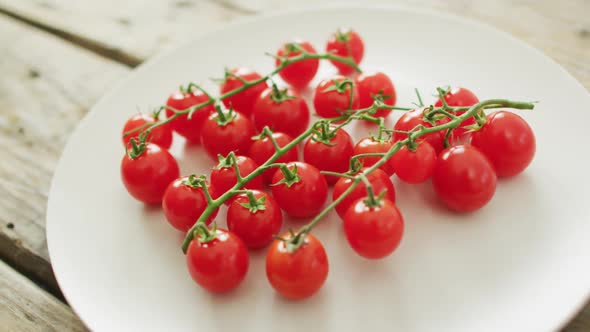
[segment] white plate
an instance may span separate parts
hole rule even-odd
[[[549,58],[505,34],[477,23],[438,13],[404,9],[347,7],[285,13],[258,17],[206,35],[185,46],[143,65],[95,106],[73,134],[63,154],[52,183],[47,216],[48,245],[55,274],[68,301],[88,326],[97,331],[372,331],[544,331],[559,328],[581,307],[590,289],[590,223],[588,185],[590,164],[587,151],[590,96],[582,86]],[[159,209],[146,208],[126,194],[118,173],[123,150],[119,138],[122,123],[139,108],[146,111],[160,104],[177,85],[193,80],[200,83],[221,75],[224,66],[245,65],[264,73],[272,70],[272,60],[262,55],[293,37],[307,38],[321,50],[328,35],[342,24],[356,28],[364,38],[367,46],[363,67],[368,70],[379,68],[391,75],[399,93],[399,105],[411,105],[414,86],[429,94],[438,85],[459,85],[471,88],[483,99],[495,97],[541,101],[533,112],[520,112],[529,122],[537,135],[538,150],[533,164],[518,178],[500,181],[495,197],[484,209],[469,215],[454,215],[434,204],[430,186],[409,186],[396,182],[400,206],[408,225],[401,247],[388,259],[376,262],[362,260],[348,248],[338,219],[332,213],[314,233],[324,242],[330,258],[330,274],[322,290],[306,302],[291,303],[276,295],[266,281],[264,269],[264,251],[253,253],[249,272],[244,283],[233,293],[218,297],[201,290],[190,278],[179,246],[183,235],[169,227]],[[185,148],[178,139],[172,149],[180,159],[182,173],[206,172],[212,165],[199,148]],[[321,68],[322,77],[334,72],[327,62]],[[357,137],[366,129],[358,126],[351,129]]]

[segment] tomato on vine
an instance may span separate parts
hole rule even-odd
[[[342,76],[336,76],[330,79],[325,79],[320,82],[316,88],[313,101],[316,113],[321,117],[326,118],[332,118],[342,116],[348,111],[358,109],[359,103],[358,90],[353,81]]]
[[[505,111],[497,111],[488,115],[483,126],[472,134],[471,144],[477,148],[487,157],[494,167],[496,174],[500,177],[510,177],[521,173],[531,162],[534,156],[536,148],[536,144],[535,137],[532,130],[526,121],[516,114]]]
[[[396,194],[393,184],[389,176],[385,172],[378,168],[371,173],[365,176],[371,185],[373,192],[377,195],[384,193],[384,197],[392,202],[395,202]],[[344,217],[347,210],[357,199],[368,196],[365,183],[361,181],[355,188],[336,205],[335,210],[342,219]],[[333,201],[337,200],[353,183],[353,179],[347,177],[343,177],[338,180],[334,186],[332,197]],[[367,169],[364,168],[350,175],[355,176]]]
[[[274,84],[265,90],[259,95],[254,104],[252,117],[253,123],[258,131],[262,131],[264,127],[268,126],[273,132],[284,132],[292,137],[296,137],[303,133],[308,127],[310,119],[310,112],[306,102],[298,93],[291,89],[280,89]]]
[[[255,135],[255,130],[250,120],[242,114],[231,109],[224,111],[218,106],[215,113],[213,113],[207,118],[202,127],[201,134],[201,141],[205,149],[211,158],[216,159],[219,154],[226,156],[232,151],[243,156],[247,153],[252,143],[251,137]]]
[[[234,162],[236,163],[241,177],[245,177],[257,169],[259,165],[255,161],[248,157],[244,156],[235,156],[234,154],[230,154],[226,157],[219,156],[219,162],[212,171],[210,176],[212,189],[215,198],[216,198],[222,195],[234,186],[237,182],[236,170],[235,169]],[[244,186],[247,189],[262,189],[263,185],[261,176],[257,176]],[[225,203],[230,204],[229,200]]]
[[[271,242],[281,229],[282,221],[282,214],[280,208],[274,198],[262,191],[256,190],[252,190],[250,194],[240,194],[235,197],[229,207],[227,213],[227,223],[228,229],[242,239],[247,247],[255,249],[261,248],[266,246]]]
[[[137,139],[141,132],[159,121],[157,115],[149,115],[140,113],[134,115],[127,120],[122,131],[122,138],[124,146],[128,147],[129,143],[132,138]],[[153,128],[148,135],[146,141],[153,143],[165,149],[170,148],[173,138],[171,128],[165,124]]]
[[[303,160],[307,163],[313,165],[321,171],[328,171],[340,173],[346,172],[349,168],[349,161],[353,154],[353,141],[349,134],[342,128],[326,125],[319,129],[317,133],[310,137],[305,143],[303,151]],[[333,184],[340,178],[330,175],[325,175],[328,184]]]
[[[200,143],[201,129],[206,119],[215,111],[212,103],[199,109],[194,112],[189,119],[187,114],[181,115],[177,117],[170,122],[172,129],[185,138],[189,143]],[[180,90],[170,95],[167,101],[166,106],[180,111],[209,101],[210,100],[201,90],[194,90],[190,83],[188,89],[181,88]],[[173,109],[166,108],[166,116],[169,118],[176,114]]]
[[[168,151],[153,143],[138,143],[133,139],[131,145],[121,162],[121,175],[123,183],[129,193],[136,199],[147,204],[160,204],[167,186],[179,176],[179,168],[177,162],[174,158]]]
[[[228,108],[232,107],[232,108],[248,117],[252,114],[253,106],[257,98],[268,86],[265,80],[229,97],[223,99],[223,104]],[[262,78],[262,76],[256,72],[250,69],[242,67],[237,67],[226,73],[224,80],[220,86],[220,92],[222,95],[239,88],[243,86],[245,82],[251,82],[256,81]]]
[[[256,136],[254,141],[251,146],[248,155],[251,158],[260,165],[264,164],[271,156],[275,153],[276,149],[268,135],[263,133],[263,134]],[[285,154],[278,158],[275,163],[286,163],[294,161],[298,161],[299,157],[298,147],[296,144],[292,149],[288,150]],[[272,137],[275,141],[278,147],[284,147],[294,140],[289,135],[279,132],[273,132]],[[276,171],[276,168],[271,168],[264,171],[262,175],[263,182],[267,184],[271,182],[273,176]]]
[[[458,212],[468,212],[478,210],[489,202],[495,193],[496,185],[496,174],[493,167],[487,158],[476,148],[470,145],[460,145],[445,149],[439,156],[435,166],[432,182],[437,195],[445,204],[449,208]]]
[[[381,72],[377,72],[372,74],[361,74],[356,80],[356,84],[358,88],[359,96],[359,108],[367,108],[371,106],[376,98],[381,100],[385,104],[391,106],[395,106],[397,98],[396,92],[393,84],[390,78],[385,74]],[[392,110],[386,108],[382,108],[377,110],[377,112],[372,116],[379,117],[387,117]]]
[[[393,141],[395,142],[407,138],[407,134],[404,132],[408,132],[420,125],[426,128],[432,127],[434,125],[424,120],[424,112],[428,109],[414,109],[403,114],[394,125]],[[435,150],[437,154],[444,149],[444,133],[438,131],[423,136],[418,139],[418,141],[427,141]]]
[[[308,59],[294,63],[287,66],[279,72],[281,78],[296,89],[304,89],[316,74],[319,66],[319,59]],[[290,58],[300,55],[302,51],[312,54],[316,54],[316,50],[309,42],[296,40],[296,41],[285,44],[279,48],[276,54],[277,58],[274,64],[278,67],[281,63],[280,58]]]
[[[353,149],[353,155],[355,156],[363,154],[384,154],[389,151],[393,144],[391,140],[372,136],[363,138],[356,143]],[[373,165],[379,161],[383,156],[367,156],[365,157],[358,157],[357,159],[363,166],[368,167]],[[379,167],[390,176],[394,173],[394,169],[391,163],[390,159]]]
[[[346,58],[350,57],[357,65],[361,63],[364,53],[364,42],[358,33],[352,30],[338,30],[330,36],[326,45],[326,52],[334,54]],[[353,73],[355,69],[350,66],[334,60],[329,60],[338,70],[343,75],[347,75]]]
[[[328,258],[325,249],[319,240],[311,234],[300,234],[296,239],[295,244],[291,243],[294,239],[292,233],[287,233],[272,243],[267,253],[266,260],[266,271],[267,277],[272,287],[280,294],[288,299],[299,300],[307,298],[315,294],[323,285],[327,278],[329,270]]]
[[[396,205],[388,199],[381,199],[372,197],[365,197],[357,200],[348,208],[343,220],[343,225],[347,240],[353,250],[361,256],[370,259],[380,259],[389,256],[399,245],[402,239],[404,228],[404,221],[402,216]]]
[[[465,107],[472,106],[478,103],[479,101],[478,97],[471,91],[465,88],[460,87],[447,91],[444,95],[444,99],[448,106]],[[453,135],[458,138],[469,137],[470,132],[468,127],[476,124],[474,117],[469,117],[460,124],[457,128],[453,129]],[[441,107],[443,104],[440,98],[435,102],[435,107]],[[447,117],[437,123],[441,124],[447,123],[451,120]],[[465,111],[459,111],[451,113],[455,115],[459,116],[465,113]]]
[[[291,162],[286,164],[286,167],[277,169],[273,177],[271,187],[272,193],[280,207],[289,215],[296,218],[304,218],[316,215],[322,208],[327,198],[328,190],[328,186],[326,180],[317,168],[309,164],[302,162]]]
[[[436,162],[436,153],[434,149],[427,141],[420,141],[422,142],[414,143],[414,148],[411,148],[406,145],[394,154],[390,160],[396,174],[402,181],[413,184],[421,183],[429,179],[432,175]]]
[[[208,291],[218,293],[226,292],[235,289],[244,279],[249,267],[249,259],[247,248],[241,239],[233,233],[226,230],[217,228],[209,229],[204,224],[200,224],[195,233],[194,238],[189,245],[186,254],[186,261],[189,272],[196,283]]]
[[[169,184],[163,195],[162,206],[164,214],[168,222],[175,228],[186,233],[191,228],[203,212],[208,207],[207,197],[204,191],[204,187],[208,183],[203,179],[193,175],[179,178]],[[205,222],[208,226],[218,214],[218,208],[209,217]],[[214,196],[210,191],[209,195]]]

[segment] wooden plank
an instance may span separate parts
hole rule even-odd
[[[147,6],[143,0],[129,0],[124,2],[104,1],[35,0],[0,0],[0,11],[4,12],[46,29],[127,64],[134,65],[160,50],[168,48],[188,40],[195,34],[212,29],[236,18],[262,11],[317,5],[319,0],[301,0],[297,1],[281,0],[218,0],[214,1],[196,0],[167,0],[153,1]],[[567,68],[585,87],[590,89],[590,17],[590,2],[586,0],[554,1],[550,0],[516,0],[476,1],[454,0],[443,1],[433,0],[398,0],[396,4],[428,8],[449,12],[484,22],[510,33],[545,52]],[[354,3],[354,0],[325,1],[325,3]],[[391,1],[371,0],[362,3],[385,4]]]
[[[108,1],[81,1],[59,0],[36,1],[30,0],[9,0],[0,2],[0,11],[47,30],[69,40],[73,41],[118,61],[133,66],[138,64],[158,51],[171,47],[188,40],[201,32],[215,28],[235,18],[250,14],[251,13],[228,3],[214,1],[172,0],[151,1],[148,6],[144,0]]]
[[[50,181],[57,161],[68,136],[89,108],[115,81],[129,73],[128,68],[107,60],[88,51],[64,42],[46,33],[9,18],[0,16],[0,107],[0,256],[20,271],[45,284],[52,291],[59,292],[49,264],[45,238],[45,211]]]
[[[3,262],[0,260],[0,329],[4,331],[54,331],[58,332],[67,331],[88,331],[83,324],[72,311],[71,309],[61,302],[35,285]]]

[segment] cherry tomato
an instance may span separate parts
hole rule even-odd
[[[387,105],[392,106],[396,105],[396,92],[393,84],[390,78],[385,74],[381,72],[377,72],[373,74],[361,74],[356,80],[359,93],[359,108],[368,108],[374,103],[374,96],[379,96],[383,98],[383,102]],[[393,110],[387,109],[380,109],[373,115],[376,117],[385,117]]]
[[[358,109],[359,101],[359,94],[356,85],[348,79],[342,76],[335,76],[335,77],[321,81],[315,90],[314,99],[313,101],[316,113],[321,117],[328,118],[338,117],[348,110]]]
[[[329,171],[341,173],[346,172],[349,168],[349,163],[353,153],[353,142],[351,137],[344,129],[340,128],[336,130],[332,127],[327,130],[323,130],[322,133],[325,137],[321,137],[321,135],[314,135],[308,139],[304,146],[303,153],[303,158],[305,162],[314,166],[322,171]],[[327,184],[334,184],[339,178],[335,176],[326,176]]]
[[[303,133],[308,127],[310,119],[310,113],[306,101],[297,93],[290,89],[280,90],[272,87],[263,91],[256,100],[252,116],[253,123],[258,131],[262,131],[266,125],[274,132],[284,132],[292,137],[296,137]]]
[[[206,119],[215,111],[213,105],[211,104],[197,110],[193,113],[189,120],[187,115],[181,115],[170,122],[172,129],[185,138],[189,143],[200,143],[201,128]],[[178,91],[171,94],[167,101],[166,105],[177,110],[183,110],[206,102],[210,99],[199,90],[191,92],[184,92]],[[166,108],[166,116],[169,118],[176,114],[171,110]]]
[[[201,140],[204,147],[210,157],[216,160],[219,154],[226,156],[233,150],[236,154],[246,154],[252,143],[251,137],[255,135],[255,130],[250,120],[245,116],[238,112],[233,111],[224,115],[222,119],[218,112],[213,113],[207,118],[202,127],[201,134]]]
[[[157,122],[157,121],[153,116],[141,113],[132,116],[126,123],[122,131],[122,137],[123,143],[127,148],[131,138],[137,138],[140,133],[149,126]],[[169,126],[165,124],[154,128],[149,134],[146,140],[161,147],[167,149],[171,146],[173,137],[172,132]],[[124,134],[138,128],[142,128],[126,136]]]
[[[247,247],[255,249],[264,247],[271,242],[281,229],[282,221],[282,214],[280,208],[274,198],[262,191],[254,190],[253,193],[256,203],[252,204],[246,194],[241,194],[237,195],[230,205],[227,212],[227,223],[229,230],[238,236],[243,240]]]
[[[349,207],[344,217],[343,225],[347,240],[354,251],[363,257],[370,259],[380,259],[389,256],[399,245],[401,241],[404,229],[404,221],[400,212],[394,203],[386,199],[378,199],[375,206],[366,203],[367,197],[359,199]]]
[[[471,91],[465,88],[455,88],[448,92],[444,95],[444,99],[449,106],[464,107],[468,106],[472,106],[480,102],[479,101],[478,97]],[[458,138],[463,137],[468,137],[471,133],[464,127],[476,124],[475,118],[471,117],[461,123],[458,127],[453,130],[453,135]],[[442,107],[442,102],[439,98],[434,105],[437,107]],[[443,124],[448,122],[451,120],[449,118],[445,118],[438,123]],[[453,112],[455,115],[459,116],[465,113],[464,111]]]
[[[286,180],[282,171],[279,168],[274,174],[271,187],[273,195],[281,208],[289,215],[296,218],[301,218],[310,217],[320,212],[327,198],[328,190],[327,182],[324,177],[317,168],[309,164],[301,162],[291,162],[286,165],[292,171],[296,170],[297,181],[284,183],[280,181]]]
[[[216,198],[222,195],[234,186],[237,182],[236,172],[234,166],[226,159],[224,159],[213,169],[210,176],[213,192]],[[237,165],[241,176],[245,177],[254,171],[259,166],[255,161],[248,157],[242,156],[236,156]],[[262,177],[257,176],[245,185],[244,188],[249,189],[263,189]],[[226,203],[227,204],[231,203],[229,199]]]
[[[203,188],[192,183],[190,177],[181,177],[169,184],[163,196],[162,205],[165,216],[169,223],[175,228],[186,233],[192,227],[206,208],[208,204],[204,192]],[[217,208],[207,220],[205,224],[209,225],[219,212]],[[213,193],[209,193],[213,196]]]
[[[279,74],[283,80],[292,86],[297,89],[304,89],[316,74],[319,66],[319,59],[308,59],[306,60],[300,61],[289,65],[280,71]],[[277,57],[286,57],[290,58],[301,54],[300,48],[311,54],[316,54],[316,51],[310,43],[306,41],[296,41],[294,42],[284,44],[277,52]],[[275,65],[278,67],[280,63],[280,59],[276,59]]]
[[[445,149],[439,156],[433,174],[433,183],[435,191],[440,199],[451,209],[460,212],[467,212],[476,210],[484,206],[493,197],[496,186],[496,174],[493,167],[485,156],[475,147],[468,145],[460,145]]]
[[[373,170],[373,172],[366,176],[373,189],[375,195],[378,195],[385,191],[385,196],[383,197],[395,203],[395,190],[392,182],[389,176],[385,172],[380,169]],[[335,208],[338,214],[343,219],[347,210],[357,199],[367,196],[366,185],[361,181],[352,191],[352,192],[343,199]],[[352,184],[354,180],[347,178],[340,178],[334,186],[332,197],[334,201],[339,198]],[[363,171],[367,169],[365,168],[360,170]]]
[[[122,180],[127,190],[133,197],[142,202],[149,204],[157,204],[161,203],[166,187],[179,176],[179,168],[177,163],[173,156],[166,150],[153,143],[146,143],[144,152],[133,159],[128,153],[123,158],[121,164],[121,174]]]
[[[211,292],[219,293],[229,291],[237,287],[243,280],[248,270],[249,264],[249,259],[247,248],[241,239],[233,233],[223,229],[217,229],[213,240],[207,242],[203,242],[196,238],[190,243],[187,250],[186,259],[189,272],[197,284]]]
[[[248,155],[256,162],[260,165],[264,163],[274,154],[276,150],[270,139],[266,136],[253,142]],[[277,159],[276,163],[287,163],[293,161],[298,161],[298,147],[296,146],[289,150],[282,156]],[[293,140],[289,135],[279,132],[274,132],[272,135],[279,147],[283,147],[289,144]],[[276,168],[272,168],[263,172],[262,178],[265,183],[270,183],[275,172],[276,172]]]
[[[487,116],[485,125],[479,130],[473,133],[471,144],[479,149],[490,161],[499,177],[508,177],[516,175],[523,171],[531,162],[534,156],[536,148],[536,144],[535,137],[530,127],[524,119],[513,113],[505,111],[498,111],[492,113]]]
[[[364,53],[364,43],[360,36],[354,30],[342,31],[340,30],[330,36],[326,46],[326,51],[342,57],[351,57],[357,65],[361,63]],[[336,67],[341,74],[346,75],[350,74],[354,72],[354,68],[342,63],[332,60],[329,61]]]
[[[420,124],[427,128],[433,127],[432,125],[423,119],[423,109],[416,109],[404,113],[394,125],[393,129],[399,131],[410,131]],[[435,150],[437,154],[444,149],[444,133],[440,131],[432,133],[423,136],[418,139],[419,141],[424,140],[428,142]],[[404,133],[394,132],[393,137],[393,141],[404,140],[408,135]]]
[[[365,137],[358,141],[355,145],[353,149],[353,155],[356,155],[372,153],[385,153],[389,151],[393,144],[390,140],[379,140],[373,137]],[[362,163],[362,165],[366,167],[370,167],[379,161],[383,157],[376,156],[374,157],[361,157],[357,159]],[[391,163],[391,159],[386,162],[379,167],[384,171],[390,176],[394,173],[394,169]]]
[[[428,142],[424,141],[417,143],[415,151],[410,150],[407,146],[403,146],[399,151],[394,154],[390,160],[391,164],[399,178],[405,182],[414,184],[421,183],[429,179],[432,175],[436,162],[436,152]]]
[[[271,245],[267,253],[266,260],[266,272],[268,280],[274,289],[280,294],[288,299],[299,300],[310,297],[318,291],[323,285],[327,278],[329,270],[328,257],[322,244],[316,237],[311,234],[306,234],[302,245],[293,252],[289,251],[284,241],[280,240],[275,240]],[[284,234],[282,238],[288,240],[292,237],[290,234]]]
[[[260,93],[268,87],[267,83],[264,81],[253,86],[230,97],[223,99],[224,105],[228,108],[233,107],[233,109],[249,117],[252,114],[253,106]],[[241,78],[247,82],[255,81],[262,78],[261,75],[247,68],[238,67],[230,71],[231,73]],[[244,85],[241,80],[235,77],[228,75],[220,87],[220,92],[222,95],[231,91],[239,88]]]

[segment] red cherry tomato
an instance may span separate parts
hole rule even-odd
[[[536,144],[535,137],[532,130],[525,120],[513,113],[505,111],[498,111],[492,113],[487,116],[485,125],[479,130],[473,133],[471,144],[479,149],[490,161],[499,177],[508,177],[516,175],[522,172],[531,162],[534,156],[536,148]]]
[[[380,259],[389,256],[399,245],[402,238],[404,227],[404,221],[402,216],[395,204],[386,199],[379,200],[376,206],[372,206],[367,203],[366,197],[359,199],[349,207],[344,217],[343,225],[347,240],[354,251],[364,258],[373,259]]]
[[[256,162],[260,165],[264,163],[274,154],[276,150],[269,138],[266,136],[253,142],[248,155]],[[289,150],[282,156],[277,159],[276,163],[287,163],[293,161],[298,161],[298,147],[296,146]],[[289,135],[279,132],[274,132],[272,135],[279,147],[283,147],[289,144],[293,140]],[[274,167],[263,172],[262,178],[265,183],[270,183],[276,170]]]
[[[297,89],[304,89],[316,74],[319,66],[319,59],[309,59],[307,60],[300,61],[289,65],[280,71],[279,74],[283,80],[292,86]],[[295,41],[295,42],[284,44],[277,52],[277,57],[286,57],[290,58],[301,54],[300,48],[311,54],[316,54],[316,51],[310,43],[306,41]],[[275,63],[278,68],[280,61],[278,58]]]
[[[137,114],[129,118],[122,131],[122,137],[123,143],[127,148],[131,138],[137,138],[139,134],[149,126],[157,122],[157,121],[153,116],[145,114]],[[149,134],[147,138],[147,141],[160,146],[165,149],[167,149],[171,146],[173,137],[172,132],[169,126],[165,124],[154,128]],[[125,136],[124,134],[138,128],[143,128],[136,131]]]
[[[272,87],[263,91],[256,100],[252,116],[253,123],[258,131],[262,131],[266,125],[274,132],[284,132],[292,137],[296,137],[303,133],[308,127],[310,119],[310,113],[306,101],[297,93],[291,89],[279,90]]]
[[[210,175],[212,190],[216,198],[222,195],[234,186],[237,182],[236,172],[233,165],[226,160],[223,160],[213,169]],[[240,174],[242,177],[246,177],[255,170],[259,166],[255,161],[248,157],[242,156],[236,156],[237,163]],[[244,188],[249,189],[263,189],[262,177],[257,176],[245,185]],[[229,199],[226,203],[227,204],[231,203]]]
[[[420,124],[427,128],[433,127],[432,125],[423,119],[423,109],[416,109],[404,113],[394,125],[393,129],[399,131],[410,131]],[[444,134],[440,131],[432,133],[423,136],[418,139],[419,141],[424,140],[428,142],[435,150],[437,154],[444,149]],[[394,132],[393,137],[394,141],[402,140],[408,137],[405,133]]]
[[[375,195],[379,195],[380,193],[385,192],[385,196],[383,197],[395,203],[395,190],[392,182],[389,176],[385,172],[380,169],[373,170],[373,172],[366,176],[373,189]],[[361,181],[352,191],[352,192],[343,199],[335,208],[338,214],[343,219],[347,210],[357,199],[367,196],[366,185]],[[354,180],[347,178],[340,178],[334,186],[332,198],[335,200],[339,198],[352,184]],[[367,168],[364,168],[360,171],[363,171]]]
[[[227,223],[229,230],[238,236],[243,240],[247,247],[255,249],[264,247],[271,242],[281,229],[282,221],[282,216],[280,208],[273,197],[261,191],[254,190],[253,195],[257,202],[252,204],[246,194],[240,194],[236,196],[230,205],[227,212]]]
[[[163,196],[162,205],[164,213],[168,222],[175,228],[186,233],[192,227],[206,208],[208,204],[202,187],[197,186],[190,181],[190,177],[181,177],[169,184]],[[217,208],[207,220],[205,224],[209,225],[219,212]],[[213,193],[209,193],[213,196]]]
[[[274,174],[271,187],[273,195],[281,208],[289,215],[296,218],[301,218],[310,217],[320,212],[327,198],[328,188],[326,180],[316,167],[302,162],[291,162],[286,165],[292,171],[296,170],[298,180],[292,183],[279,183],[286,178],[279,168]]]
[[[428,142],[424,141],[418,143],[415,151],[410,150],[407,146],[403,146],[399,151],[394,154],[390,160],[395,172],[400,179],[405,182],[414,184],[421,183],[429,179],[432,175],[436,162],[436,152]]]
[[[328,118],[338,117],[348,110],[358,109],[359,101],[358,94],[359,96],[358,90],[354,82],[342,76],[335,76],[335,77],[321,81],[315,90],[314,99],[313,101],[316,113],[321,117]]]
[[[230,97],[223,99],[224,105],[228,108],[231,106],[235,110],[249,117],[252,114],[253,106],[260,93],[268,87],[267,83],[264,81],[253,86]],[[255,81],[262,78],[260,74],[247,68],[236,68],[230,71],[231,73],[241,78],[247,82]],[[244,85],[241,80],[235,77],[228,75],[220,87],[220,92],[222,95],[238,88]]]
[[[342,31],[340,30],[330,36],[326,46],[326,51],[342,57],[351,57],[357,65],[361,63],[364,53],[364,43],[360,36],[354,30]],[[336,61],[330,60],[332,64],[336,67],[341,74],[346,75],[350,74],[354,72],[354,68],[342,63]]]
[[[354,147],[353,151],[353,155],[356,155],[372,153],[385,153],[389,151],[393,144],[390,140],[378,140],[372,137],[365,137],[358,141]],[[379,161],[382,157],[374,156],[376,157],[361,157],[357,159],[362,163],[362,165],[366,167],[370,167]],[[379,167],[384,171],[390,176],[394,173],[394,169],[391,163],[391,159],[386,162]]]
[[[123,158],[121,164],[121,174],[122,180],[128,192],[136,199],[147,204],[160,204],[166,188],[172,181],[179,177],[179,168],[177,163],[173,156],[166,150],[152,143],[146,143],[145,151],[135,158],[131,158],[127,153]]]
[[[305,162],[314,166],[322,171],[329,171],[341,173],[346,172],[349,168],[350,159],[353,154],[353,142],[351,137],[344,129],[340,128],[334,131],[334,128],[329,128],[328,132],[322,131],[325,137],[320,137],[320,135],[314,135],[308,139],[304,146],[303,154],[303,158]],[[327,175],[326,178],[328,184],[333,184],[338,181],[339,177]]]
[[[215,232],[215,238],[208,242],[201,242],[197,237],[190,243],[187,250],[186,259],[189,272],[197,284],[209,291],[217,293],[226,292],[236,288],[243,280],[248,270],[249,264],[249,258],[246,246],[240,238],[231,232],[223,229],[217,229]]]
[[[170,122],[172,129],[182,136],[186,138],[189,143],[200,143],[201,128],[206,119],[215,111],[213,105],[211,104],[197,110],[193,114],[189,120],[187,115],[181,115]],[[210,99],[200,91],[186,92],[177,91],[170,95],[167,101],[166,105],[177,110],[184,110],[196,105],[198,105],[206,102]],[[166,116],[169,118],[176,114],[171,110],[166,108]]]
[[[496,174],[493,167],[485,156],[475,147],[468,145],[460,145],[445,149],[439,156],[433,174],[433,184],[435,191],[440,199],[451,209],[460,212],[467,212],[476,210],[482,207],[491,200],[494,194],[496,186]]]
[[[390,78],[385,74],[381,72],[377,72],[373,74],[362,74],[356,79],[359,95],[359,108],[368,108],[374,103],[374,96],[381,96],[385,105],[394,106],[396,103],[396,92],[393,84]],[[373,115],[376,117],[385,117],[393,110],[387,109],[380,109]]]
[[[324,248],[320,241],[313,235],[307,234],[302,245],[293,252],[289,252],[285,243],[280,240],[275,240],[271,245],[267,253],[266,260],[266,272],[268,280],[274,289],[280,294],[288,299],[299,300],[310,297],[320,289],[326,280],[328,275],[329,269],[328,258]],[[291,235],[287,233],[282,236],[283,239],[290,239]]]
[[[478,97],[471,91],[465,88],[455,88],[445,94],[444,99],[449,106],[464,107],[468,106],[472,106],[480,102],[479,101]],[[470,117],[461,123],[458,127],[453,130],[453,135],[458,138],[464,137],[468,137],[471,133],[464,127],[474,125],[476,122],[474,118]],[[439,124],[443,124],[449,122],[450,120],[448,117],[439,122]],[[435,104],[436,107],[441,107],[442,103],[440,99],[438,99]],[[455,115],[459,116],[465,113],[463,110],[458,112],[454,112]]]
[[[224,114],[225,122],[217,112],[210,115],[203,124],[201,132],[201,139],[203,146],[211,158],[216,160],[219,154],[225,156],[233,151],[237,154],[246,154],[252,143],[252,138],[255,134],[255,130],[250,120],[245,116],[238,112],[232,111],[230,115]]]

